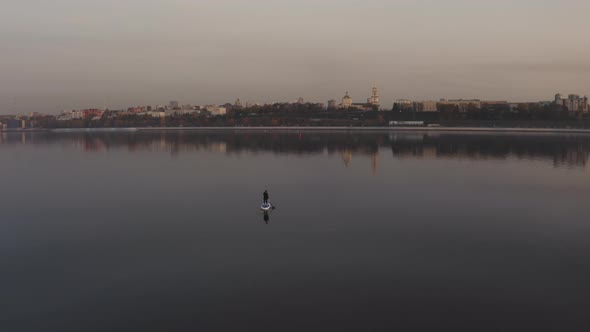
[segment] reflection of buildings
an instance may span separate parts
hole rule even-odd
[[[392,153],[394,157],[402,158],[459,159],[484,160],[489,159],[502,160],[510,158],[521,159],[543,160],[551,161],[554,166],[585,167],[590,155],[590,139],[582,136],[569,137],[565,136],[520,136],[516,138],[506,135],[439,135],[435,134],[431,136],[425,134],[420,141],[415,140],[405,141],[401,139],[391,142]]]
[[[352,159],[352,152],[349,150],[344,150],[342,153],[342,159],[344,163],[345,167],[348,167]]]
[[[102,141],[94,139],[95,140],[86,140],[84,146],[84,150],[87,152],[98,152],[107,150],[107,149],[106,145]]]
[[[500,160],[511,158],[544,162],[560,167],[585,167],[590,156],[590,137],[582,135],[539,135],[531,134],[515,136],[511,135],[435,133],[394,133],[389,132],[375,133],[349,133],[343,132],[325,133],[310,131],[300,137],[298,131],[247,132],[225,131],[218,132],[196,131],[159,131],[155,132],[87,132],[67,133],[33,132],[2,132],[0,139],[1,145],[59,145],[91,152],[125,149],[131,153],[142,151],[167,151],[173,154],[200,152],[227,154],[254,153],[271,153],[279,155],[293,155],[326,154],[330,156],[340,156],[345,167],[349,166],[354,156],[370,157],[372,167],[375,172],[378,166],[380,149],[386,148],[391,149],[393,157],[403,159],[425,159],[484,160],[489,159]]]
[[[373,175],[376,175],[378,168],[378,153],[376,153],[371,156],[372,171]]]
[[[224,142],[214,142],[208,146],[207,151],[219,153],[226,153],[227,151],[227,144]]]
[[[590,151],[579,148],[577,149],[569,149],[565,150],[562,154],[555,156],[553,163],[555,167],[564,166],[580,166],[585,167],[586,164],[590,156]]]
[[[348,168],[353,157],[353,151],[348,149],[346,149],[341,152],[341,157],[343,161],[346,168]],[[375,152],[371,154],[370,153],[372,171],[373,175],[377,174],[379,157],[378,151]]]

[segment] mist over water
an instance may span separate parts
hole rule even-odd
[[[0,265],[0,329],[8,331],[163,331],[389,331],[393,330],[514,331],[576,331],[590,328],[587,309],[590,305],[589,215],[590,175],[587,165],[590,152],[590,135],[502,135],[410,132],[406,133],[292,132],[223,132],[165,131],[158,132],[66,133],[0,133]],[[265,188],[276,208],[266,218],[259,208]]]

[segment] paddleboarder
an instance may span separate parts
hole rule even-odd
[[[263,194],[263,202],[264,204],[268,204],[269,196],[269,195],[266,189]]]

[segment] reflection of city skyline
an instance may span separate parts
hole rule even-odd
[[[63,133],[36,132],[20,133],[0,133],[0,145],[60,145],[77,148],[87,152],[104,152],[117,149],[126,149],[131,152],[148,151],[167,151],[174,155],[199,151],[228,154],[253,153],[293,154],[298,155],[317,154],[340,155],[344,166],[348,167],[356,156],[369,157],[373,174],[377,171],[379,159],[386,149],[391,151],[393,157],[401,159],[456,159],[483,160],[490,159],[501,160],[509,158],[536,160],[549,162],[556,167],[585,167],[590,154],[590,136],[578,135],[501,135],[442,133],[391,133],[309,132],[305,133],[281,131],[259,132],[202,132],[190,131],[164,132]]]

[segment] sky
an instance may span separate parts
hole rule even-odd
[[[124,108],[134,105],[163,105],[172,100],[198,105],[231,102],[235,100],[264,102],[293,101],[300,97],[317,103],[340,98],[348,91],[356,103],[368,99],[373,83],[379,87],[382,105],[389,106],[395,99],[436,100],[443,98],[477,98],[491,100],[526,101],[551,100],[555,93],[590,94],[590,0],[224,0],[3,0],[0,15],[0,114],[24,114],[35,111],[50,113],[79,108]]]

